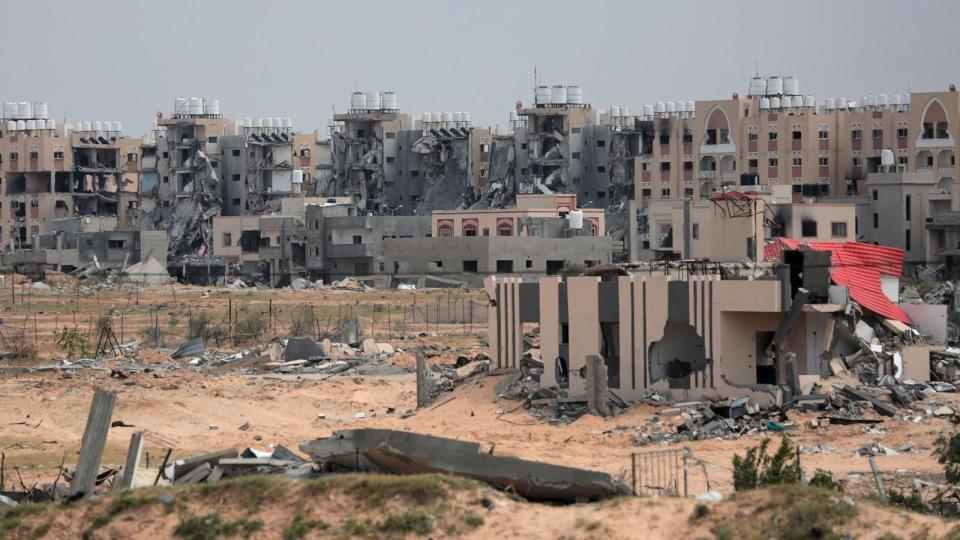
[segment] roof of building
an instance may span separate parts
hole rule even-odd
[[[797,249],[803,246],[819,251],[830,251],[832,261],[831,276],[834,282],[848,287],[852,298],[864,308],[883,317],[909,323],[910,319],[902,309],[891,301],[881,289],[880,274],[899,277],[902,273],[904,251],[900,249],[857,242],[802,242],[788,238],[780,237],[767,244],[764,249],[764,258],[768,260],[779,260],[782,249]]]
[[[710,200],[738,200],[742,201],[757,200],[762,199],[754,194],[747,193],[731,190],[727,191],[715,192],[710,195]]]

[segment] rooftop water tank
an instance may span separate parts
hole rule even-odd
[[[671,101],[667,101],[665,104],[665,109],[666,113],[671,114],[675,113],[676,111],[676,106],[675,102]]]
[[[654,112],[654,107],[652,104],[648,104],[643,106],[643,115],[646,117],[652,117]]]
[[[431,115],[432,114],[428,112],[424,112],[421,116],[421,123],[423,124],[427,124],[431,122],[432,120]]]
[[[189,114],[188,107],[188,98],[184,97],[176,97],[175,100],[174,115],[180,116]]]
[[[770,108],[774,109],[778,109],[781,108],[781,101],[779,97],[774,97],[770,98]]]
[[[283,117],[281,121],[282,121],[282,126],[283,128],[288,130],[292,128],[292,119],[289,117]]]
[[[382,109],[390,111],[395,111],[399,110],[398,103],[398,98],[396,93],[389,91],[382,93]]]
[[[104,122],[103,123],[103,131],[108,133],[114,131],[113,124],[111,121],[106,121]]]
[[[117,121],[113,122],[113,127],[115,132],[120,133],[122,130],[122,125],[120,121]]]
[[[767,81],[767,95],[780,95],[784,93],[783,83],[783,79],[778,76],[772,76]]]
[[[17,103],[17,110],[16,119],[24,119],[32,118],[32,104],[26,101],[22,101]]]
[[[621,115],[621,108],[618,106],[611,106],[610,110],[609,111],[609,116],[612,118],[620,117]]]
[[[380,92],[368,92],[366,96],[366,104],[368,110],[381,110],[382,106],[382,102]]]
[[[767,86],[767,82],[766,78],[757,76],[751,79],[750,86],[750,95],[757,96],[762,96],[766,94]]]
[[[799,95],[794,95],[792,98],[792,106],[796,108],[800,108],[803,107],[803,96]]]
[[[695,111],[695,102],[693,101],[687,101],[686,104],[686,108],[687,112],[692,113],[696,112]]]
[[[841,110],[843,110],[847,108],[847,101],[845,97],[841,97],[836,100],[836,109]]]
[[[82,127],[83,127],[82,131],[86,132],[90,132],[93,131],[93,123],[90,121],[85,121],[82,123]]]
[[[93,131],[97,132],[101,132],[102,130],[102,122],[100,121],[93,121],[92,125],[93,129]]]
[[[247,128],[252,127],[252,118],[250,117],[244,117],[241,121],[242,126]]]
[[[571,229],[583,229],[583,210],[572,210],[567,214],[568,226]]]
[[[657,101],[655,105],[655,113],[660,114],[662,114],[666,112],[666,106],[665,102],[661,101]]]
[[[198,116],[203,114],[203,105],[201,97],[191,97],[188,101],[188,114]]]
[[[17,102],[5,102],[3,105],[3,118],[8,119],[13,119],[17,114]]]
[[[32,131],[36,130],[36,121],[33,119],[28,119],[30,120],[26,120],[25,125],[27,131]]]
[[[894,152],[890,149],[881,149],[881,166],[894,166],[895,162]]]
[[[46,102],[32,102],[33,114],[34,119],[46,119],[48,116],[48,106]]]
[[[630,110],[629,106],[621,106],[620,108],[621,116],[625,117],[629,117],[630,115]]]
[[[8,120],[7,123],[7,130],[8,132],[17,131],[17,122],[14,120]]]
[[[439,112],[433,112],[431,115],[433,124],[434,123],[440,123],[442,120],[442,114]]]
[[[760,110],[766,110],[770,109],[771,105],[771,103],[770,98],[766,97],[761,97],[759,101],[760,101],[759,106]]]
[[[443,112],[441,116],[441,121],[444,123],[448,123],[446,124],[453,122],[453,116],[452,112]]]
[[[825,108],[828,110],[832,110],[836,108],[836,102],[834,98],[827,98],[825,102]]]
[[[872,95],[865,95],[862,99],[862,105],[865,107],[873,106],[874,104],[874,96]]]
[[[678,113],[685,113],[686,111],[686,102],[684,101],[677,101],[676,104],[676,109]]]
[[[511,110],[509,116],[511,122],[518,121],[519,119],[519,115],[516,110]]]
[[[881,94],[877,96],[877,106],[881,107],[885,107],[889,105],[889,96],[886,94]]]
[[[353,92],[351,95],[351,104],[350,106],[351,110],[362,110],[366,109],[366,95],[362,92]]]
[[[271,128],[271,130],[274,126],[274,121],[273,117],[264,117],[263,120],[262,127],[265,128]]]
[[[806,107],[813,107],[817,104],[816,103],[814,96],[810,95],[806,95],[803,100],[803,105]]]
[[[572,85],[567,87],[567,103],[577,105],[583,104],[582,88],[576,85]]]
[[[799,78],[792,76],[787,76],[783,78],[783,93],[791,95],[799,95]]]
[[[18,131],[25,131],[26,129],[26,121],[24,120],[17,120],[16,123],[16,127]]]
[[[462,111],[457,111],[453,112],[453,121],[457,123],[462,123],[463,119],[463,115]]]
[[[535,96],[535,105],[540,106],[548,106],[551,102],[551,91],[549,87],[544,85],[536,87]]]
[[[890,104],[896,106],[900,105],[901,103],[901,99],[900,94],[896,93],[895,93],[890,96]]]
[[[202,97],[203,115],[220,115],[220,104],[219,99],[210,97]]]
[[[256,128],[263,128],[264,126],[264,119],[260,117],[254,119],[253,123],[253,127]]]
[[[565,86],[559,85],[554,85],[551,89],[551,104],[556,105],[565,105],[567,102],[567,90]]]
[[[465,124],[469,124],[471,121],[470,114],[467,110],[462,113],[462,120]]]
[[[49,130],[55,130],[56,128],[56,121],[51,118],[46,120],[45,125],[46,129]]]

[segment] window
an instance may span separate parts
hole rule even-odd
[[[813,220],[806,219],[801,221],[801,235],[804,237],[813,237],[817,236],[817,222]]]
[[[53,159],[56,160],[63,160],[64,158],[64,152],[62,151],[54,151],[53,154]]]
[[[912,230],[909,229],[905,230],[905,251],[911,251],[911,231]]]
[[[18,159],[18,153],[16,152],[11,152],[10,155],[10,160],[13,161],[17,161]]]
[[[532,269],[533,265],[533,261],[530,259],[526,259],[525,262],[525,269]]]
[[[242,175],[234,173],[236,174],[232,174],[232,180],[238,182],[240,181]]]
[[[671,191],[669,187],[666,187],[661,189],[661,198],[666,199],[670,198],[671,195]]]
[[[501,273],[513,273],[513,260],[496,260],[496,272]]]
[[[469,237],[473,237],[477,236],[477,231],[476,227],[471,225],[468,225],[463,227],[463,235]]]
[[[521,143],[521,149],[522,149],[526,150],[528,147],[527,143]]]
[[[580,159],[581,157],[581,152],[572,152],[571,154],[571,158],[574,159]]]
[[[410,176],[413,177],[418,177],[419,175],[419,171],[417,170],[414,170],[410,171]]]
[[[162,181],[164,183],[169,183],[169,177],[167,176],[163,176]]]
[[[163,158],[168,158],[169,156],[169,152],[165,151],[161,153]]]
[[[758,133],[756,132],[749,132],[748,135],[748,141],[750,142],[754,142],[758,140]]]
[[[792,139],[795,140],[801,140],[802,138],[802,132],[800,131],[793,131],[792,134]]]
[[[691,161],[685,161],[683,164],[683,170],[688,171],[692,171],[693,169],[693,162]]]
[[[388,139],[395,139],[396,137],[396,132],[386,132],[385,134],[385,138]]]
[[[363,239],[361,235],[353,235],[352,238],[352,242],[355,246],[356,245],[362,244]]]
[[[905,221],[911,221],[911,195],[905,195]]]
[[[605,140],[597,140],[596,142],[596,146],[599,148],[605,147]]]
[[[528,168],[524,167],[522,168],[521,169],[521,174],[523,175],[527,175],[528,173]]]
[[[38,160],[39,158],[39,152],[37,151],[30,151],[29,154],[29,159],[32,160]]]
[[[699,224],[695,222],[692,226],[691,231],[691,235],[693,239],[698,239],[699,237]]]
[[[571,129],[571,133],[576,134],[581,133],[582,129],[579,127],[572,127]]]
[[[845,238],[847,235],[847,222],[831,222],[831,236],[835,238]]]
[[[768,161],[768,166],[771,167],[778,167],[778,158],[769,158]]]
[[[223,232],[222,236],[223,244],[224,247],[230,247],[232,244],[232,234],[229,232]]]
[[[599,199],[604,199],[606,196],[606,192],[602,191],[597,191],[596,193],[596,197]]]
[[[391,156],[387,156],[389,157],[386,157],[386,163],[394,163],[395,159],[395,158]]]
[[[465,273],[476,273],[478,270],[478,264],[476,260],[463,260],[462,263],[462,271]]]
[[[829,158],[827,157],[820,157],[818,160],[819,166],[824,167],[829,166]]]
[[[829,138],[829,131],[825,130],[820,130],[818,134],[819,139],[822,140],[828,140]]]
[[[502,223],[497,226],[497,236],[512,236],[512,225],[509,223]]]
[[[902,156],[898,157],[898,164],[904,166],[904,167],[908,164],[908,160],[907,156]]]
[[[856,156],[852,158],[852,166],[855,167],[859,167],[862,165],[862,161],[860,157]]]
[[[600,173],[605,173],[605,166],[598,166],[597,168],[597,172]]]
[[[873,228],[875,229],[879,227],[879,217],[878,213],[873,213],[872,217],[873,219]]]
[[[862,139],[862,130],[860,129],[855,129],[851,131],[851,139],[856,140],[858,140]]]
[[[881,129],[873,129],[872,132],[872,138],[875,139],[882,139],[883,137],[883,130]]]
[[[797,167],[802,166],[802,158],[800,157],[793,157],[792,160],[792,165]]]
[[[897,137],[900,138],[906,138],[908,135],[908,129],[905,127],[901,127],[897,128]]]
[[[776,141],[778,137],[778,133],[776,131],[772,131],[768,133],[768,140],[771,141]]]
[[[694,192],[693,188],[687,187],[688,188],[684,188],[684,197],[693,197]]]
[[[235,206],[240,206],[241,204],[241,199],[239,198],[233,198],[232,200],[232,204]]]
[[[240,157],[241,153],[240,149],[234,149],[231,151],[231,155],[234,157]]]
[[[671,169],[671,163],[669,162],[661,162],[660,165],[660,170],[663,171],[670,171]]]
[[[659,138],[659,140],[660,144],[664,145],[669,144],[670,137],[669,134],[661,134]]]
[[[651,189],[649,188],[643,188],[641,191],[642,198],[643,197],[650,197],[651,195]]]
[[[301,148],[299,154],[302,157],[309,157],[310,155],[310,149],[308,148]]]
[[[691,144],[693,141],[693,134],[690,130],[685,128],[682,137],[682,143],[685,144]]]
[[[749,159],[748,162],[748,167],[751,168],[757,168],[758,166],[758,159]]]

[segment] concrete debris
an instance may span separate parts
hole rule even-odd
[[[123,271],[129,281],[146,285],[162,285],[174,282],[164,265],[152,257],[148,257],[147,259],[126,268]]]
[[[170,357],[174,359],[186,357],[203,355],[204,350],[204,341],[202,337],[198,337],[187,341],[180,345],[177,350],[172,353]]]
[[[398,474],[444,473],[471,478],[490,484],[499,489],[509,490],[531,500],[544,500],[570,503],[586,500],[596,500],[630,493],[630,489],[608,474],[497,455],[483,451],[480,444],[414,433],[380,429],[337,430],[331,437],[301,444],[300,449],[309,455],[323,470],[359,470]]]
[[[283,360],[288,362],[294,360],[311,360],[321,358],[325,356],[325,352],[320,344],[308,337],[292,337],[288,339],[282,355]]]

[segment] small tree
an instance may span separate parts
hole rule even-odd
[[[293,308],[290,313],[290,318],[289,335],[292,337],[309,336],[313,334],[316,324],[316,318],[312,306],[302,305]]]
[[[89,332],[82,330],[77,327],[70,328],[65,326],[63,329],[55,334],[55,342],[63,351],[67,358],[75,358],[77,355],[85,357],[90,355],[90,337]]]
[[[947,481],[952,484],[956,484],[960,483],[960,433],[954,433],[948,437],[942,434],[934,441],[934,455],[938,458],[938,462],[944,466],[944,470]]]
[[[36,357],[36,348],[29,342],[23,329],[13,329],[5,333],[0,332],[0,347],[6,351],[11,359],[16,360],[24,360]]]
[[[752,489],[764,485],[799,483],[800,479],[799,468],[795,460],[795,449],[787,437],[783,435],[779,449],[772,456],[766,453],[771,439],[764,439],[758,447],[750,448],[743,458],[736,454],[733,459],[734,479],[734,486],[737,491]]]

